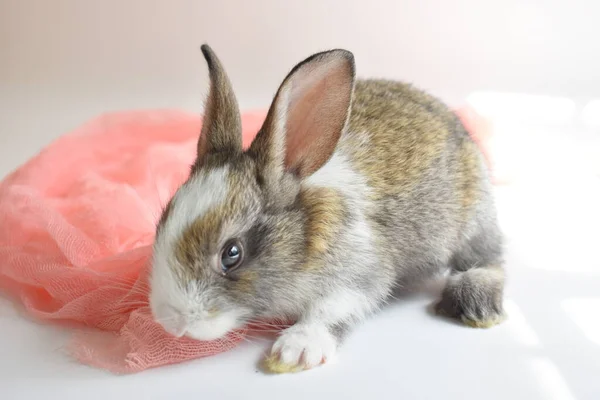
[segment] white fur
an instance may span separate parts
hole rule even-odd
[[[282,363],[310,368],[320,364],[323,359],[330,359],[336,354],[337,340],[327,328],[335,324],[359,320],[365,318],[367,314],[377,307],[377,300],[355,290],[337,285],[324,299],[313,302],[295,325],[284,331],[272,347],[272,354],[278,354]],[[343,240],[354,249],[354,262],[372,263],[374,255],[371,231],[364,212],[369,206],[369,188],[364,177],[355,171],[345,155],[338,149],[326,164],[305,181],[306,186],[331,188],[343,195],[349,206],[353,222],[349,229],[343,231]],[[357,258],[364,257],[364,262]]]
[[[217,315],[200,318],[196,317],[195,319],[188,320],[186,331],[187,336],[199,340],[212,340],[220,338],[224,336],[229,332],[237,328],[240,328],[240,322],[241,316],[237,310],[229,310],[225,312],[219,312]]]
[[[311,176],[306,179],[305,183],[310,186],[325,187],[338,190],[347,197],[357,200],[360,198],[365,199],[370,189],[366,183],[366,179],[360,174],[356,172],[346,156],[338,149],[325,165],[324,165]]]
[[[370,208],[369,199],[371,190],[367,183],[366,178],[356,171],[346,156],[338,149],[326,164],[305,181],[308,186],[323,187],[334,189],[342,194],[348,203],[350,213],[352,214],[353,225],[343,233],[345,240],[351,243],[357,254],[368,254],[372,256],[372,246],[371,229],[366,219],[364,211]]]
[[[271,353],[279,355],[279,360],[285,364],[310,368],[317,366],[323,361],[331,361],[335,355],[337,349],[338,341],[328,328],[333,324],[351,320],[364,318],[367,313],[376,306],[376,302],[359,292],[348,289],[339,288],[323,300],[312,304],[309,309],[296,324],[282,332],[281,336],[277,339],[272,348]]]
[[[177,261],[174,257],[174,246],[181,234],[191,222],[201,217],[225,201],[229,193],[227,179],[228,167],[223,167],[204,172],[195,176],[180,188],[173,198],[170,215],[155,241],[151,280],[150,305],[155,319],[170,333],[177,336],[188,335],[198,339],[207,340],[214,339],[223,335],[236,327],[239,315],[233,312],[219,312],[211,314],[207,311],[212,308],[210,303],[212,299],[207,288],[194,283],[184,288],[175,271],[182,266],[176,265]]]
[[[346,288],[340,286],[322,300],[313,302],[300,321],[308,323],[314,323],[318,321],[324,324],[329,325],[338,323],[353,319],[361,319],[365,317],[367,313],[373,309],[376,305],[375,299],[371,299],[361,292]]]
[[[178,285],[177,277],[167,267],[153,270],[151,282],[150,304],[154,318],[168,332],[178,337],[185,335],[200,340],[211,340],[219,338],[239,327],[239,322],[242,318],[243,309],[239,309],[223,311],[217,308],[217,312],[209,312],[215,305],[216,296],[207,287],[197,284],[190,284],[186,289]]]
[[[161,269],[157,272],[153,271],[152,278],[152,291],[150,297],[150,304],[154,318],[168,332],[177,337],[185,335],[200,340],[212,340],[222,337],[229,332],[240,327],[240,323],[242,319],[244,310],[240,309],[212,312],[208,311],[214,306],[215,296],[211,294],[209,289],[195,285],[191,285],[185,289],[178,286],[175,275],[168,272],[164,274],[165,269]]]
[[[229,193],[229,188],[227,183],[228,167],[226,166],[207,171],[194,176],[179,189],[172,200],[170,217],[166,221],[158,241],[161,242],[166,242],[170,244],[180,235],[191,222],[201,217],[209,211],[222,203],[226,200]]]
[[[371,188],[368,186],[366,178],[354,169],[351,163],[339,147],[326,164],[305,181],[308,186],[324,187],[336,190],[342,195],[347,203],[352,222],[349,228],[342,232],[342,241],[353,250],[353,263],[361,263],[360,257],[364,258],[363,264],[372,264],[375,254],[371,228],[364,211],[371,208],[370,201]]]
[[[335,338],[324,325],[317,325],[297,324],[283,331],[281,335],[275,342],[271,351],[272,354],[278,354],[281,362],[288,365],[299,366],[301,365],[307,368],[311,368],[317,366],[323,361],[331,361],[336,352],[337,342]]]

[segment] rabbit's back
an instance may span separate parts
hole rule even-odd
[[[369,191],[369,209],[365,212],[377,238],[380,260],[385,260],[391,269],[399,259],[403,267],[412,264],[429,272],[428,263],[435,267],[446,263],[451,255],[461,246],[461,242],[487,213],[494,214],[486,168],[479,150],[455,114],[444,104],[432,96],[404,83],[380,80],[357,81],[348,129],[340,141],[339,150],[347,155],[353,167],[366,181]]]

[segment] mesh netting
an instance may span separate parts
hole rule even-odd
[[[187,176],[194,157],[201,119],[187,114],[167,111],[116,113],[97,118],[74,132],[59,139],[0,183],[0,289],[20,301],[28,312],[39,319],[79,325],[91,329],[79,330],[69,345],[72,354],[82,362],[120,373],[126,373],[214,354],[230,349],[242,339],[244,332],[233,333],[224,339],[208,342],[172,337],[152,320],[148,305],[147,271],[155,227],[162,207]],[[243,114],[244,144],[246,147],[259,128],[265,114],[258,112]],[[472,125],[479,120],[471,111],[464,110],[459,113],[467,125],[478,131],[484,125]]]
[[[27,311],[37,318],[75,324],[88,328],[75,335],[68,349],[81,361],[117,372],[133,372],[156,366],[214,354],[232,348],[242,337],[236,332],[223,340],[204,342],[173,338],[153,322],[148,305],[147,269],[155,227],[161,208],[187,176],[195,154],[196,143],[201,124],[201,118],[177,112],[158,111],[109,114],[96,119],[74,132],[59,139],[0,183],[0,289],[21,301]],[[243,116],[245,145],[249,142],[264,118],[264,113],[248,113]]]

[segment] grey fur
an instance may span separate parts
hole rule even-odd
[[[237,234],[250,251],[245,265],[226,278],[211,273],[206,259],[194,260],[193,267],[223,307],[245,309],[245,319],[291,319],[310,324],[323,323],[340,343],[352,325],[382,305],[396,286],[409,287],[450,267],[452,273],[437,309],[453,317],[484,324],[501,316],[504,275],[502,268],[502,236],[498,227],[488,174],[481,153],[473,149],[471,139],[456,116],[440,101],[406,84],[380,80],[357,81],[349,119],[333,155],[347,161],[357,176],[364,176],[364,181],[349,182],[338,193],[342,199],[343,216],[339,232],[328,244],[328,250],[317,259],[309,260],[307,255],[309,209],[301,200],[303,192],[312,185],[289,171],[271,180],[262,165],[278,165],[276,160],[267,164],[255,150],[236,155],[229,160],[208,154],[193,173],[200,173],[214,164],[210,157],[230,164],[235,183],[235,196],[253,207],[229,207],[220,218],[230,226],[244,226]],[[367,300],[353,311],[333,317],[319,306],[332,299],[333,294],[347,292]],[[252,278],[240,286],[241,275],[252,271]],[[463,161],[476,159],[476,168],[469,170]],[[271,139],[259,132],[260,144]],[[413,158],[422,153],[429,159]],[[347,61],[354,63],[346,51]],[[314,267],[305,266],[310,261]]]

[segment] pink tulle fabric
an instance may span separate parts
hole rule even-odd
[[[244,332],[235,332],[223,339],[207,342],[172,337],[153,321],[149,310],[147,277],[155,226],[164,205],[187,176],[195,155],[196,143],[201,126],[201,118],[185,113],[170,111],[112,113],[95,119],[73,132],[58,139],[39,154],[6,178],[0,185],[0,290],[18,301],[29,314],[41,320],[51,320],[75,327],[75,335],[68,347],[72,355],[84,363],[119,373],[131,373],[158,366],[211,355],[230,349],[243,339]],[[265,118],[265,111],[245,113],[242,118],[244,146],[249,144]],[[477,131],[475,114],[465,108],[458,112],[466,125]]]

